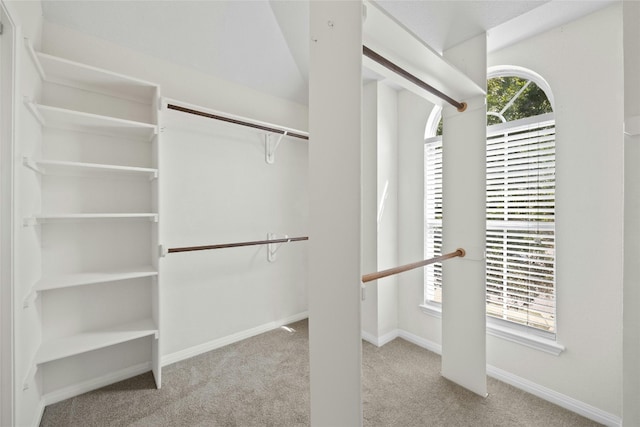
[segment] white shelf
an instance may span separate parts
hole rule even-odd
[[[36,52],[28,41],[26,45],[31,57],[43,80],[49,82],[77,88],[93,92],[147,104],[152,104],[157,94],[158,86],[153,83],[76,62],[40,52]]]
[[[24,218],[24,226],[34,225],[43,223],[52,222],[70,221],[91,220],[127,219],[148,219],[154,222],[158,222],[158,214],[154,213],[84,213],[80,214],[41,214],[30,217]]]
[[[146,140],[150,141],[157,133],[157,126],[152,124],[133,121],[71,110],[38,104],[25,98],[25,103],[34,116],[40,123],[43,126],[68,130],[86,132],[118,137],[140,139]]]
[[[101,283],[106,283],[139,278],[157,276],[159,272],[151,266],[142,266],[138,267],[114,271],[94,272],[79,273],[62,275],[51,277],[41,279],[35,284],[33,290],[38,292]]]
[[[55,339],[42,344],[35,357],[35,364],[41,364],[118,344],[148,336],[157,336],[158,331],[153,321],[149,319],[146,319],[141,321],[125,324],[102,330],[85,332],[72,336]]]
[[[34,160],[28,157],[24,157],[24,165],[39,173],[44,174],[72,175],[75,174],[108,174],[131,175],[145,176],[150,179],[157,178],[159,170],[151,168],[132,167],[113,165],[51,160]]]

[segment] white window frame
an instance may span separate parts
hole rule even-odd
[[[524,325],[487,315],[487,334],[558,356],[565,348],[557,340],[557,316],[555,327],[555,334]],[[493,67],[488,70],[488,79],[505,76],[516,76],[534,82],[543,90],[554,109],[555,105],[553,95],[547,82],[539,75],[529,70],[519,67]],[[431,113],[425,129],[425,145],[434,143],[440,137],[434,137],[441,117],[441,108],[435,106]],[[420,307],[423,312],[437,318],[441,318],[442,308],[441,303],[430,301],[426,298],[428,292],[425,279],[425,298]],[[425,217],[425,236],[427,231],[427,221]],[[530,117],[531,121],[536,121],[536,117]],[[506,121],[501,117],[502,122]],[[553,117],[553,113],[549,114]]]

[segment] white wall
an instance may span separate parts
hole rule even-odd
[[[308,141],[285,136],[276,151],[274,164],[265,163],[264,132],[171,111],[165,114],[163,138],[160,149],[162,244],[168,248],[260,240],[267,239],[267,233],[275,233],[280,239],[286,234],[291,237],[308,236]],[[284,244],[278,251],[274,263],[267,262],[267,245],[194,252],[172,253],[161,259],[162,290],[162,355],[175,359],[179,353],[189,349],[233,334],[304,313],[307,309],[307,241]]]
[[[624,34],[625,116],[625,197],[624,230],[625,234],[624,285],[624,346],[623,365],[623,424],[630,426],[640,424],[640,406],[636,403],[640,402],[640,265],[637,261],[640,255],[640,167],[640,99],[640,48],[638,44],[640,40],[640,2],[624,2]]]
[[[17,26],[21,27],[22,36],[31,39],[37,47],[39,46],[41,41],[43,20],[42,19],[42,8],[39,1],[2,0],[6,6],[16,25]]]
[[[363,205],[362,209],[363,223],[363,273],[370,273],[398,266],[398,102],[397,92],[384,83],[374,81],[364,85],[363,104]],[[397,330],[398,308],[397,302],[398,296],[397,275],[366,283],[366,299],[362,305],[363,327],[364,337],[377,345],[384,344],[384,336]]]
[[[539,73],[548,81],[555,95],[557,131],[557,188],[556,193],[558,342],[566,346],[566,351],[557,357],[491,336],[487,340],[487,362],[491,365],[615,415],[621,415],[622,389],[622,229],[623,207],[622,184],[623,158],[621,129],[623,121],[622,26],[620,5],[615,5],[597,13],[491,54],[487,65],[516,65],[529,68]],[[441,343],[439,320],[430,316],[402,315],[399,327],[435,343]],[[416,300],[401,299],[400,312],[415,312],[422,301],[415,292]]]
[[[509,64],[522,66],[536,71],[547,80],[554,94],[556,118],[556,180],[557,338],[567,349],[557,358],[529,350],[494,337],[489,338],[488,363],[616,415],[621,415],[622,333],[622,281],[623,149],[621,131],[623,121],[622,26],[620,4],[490,55],[490,65]]]

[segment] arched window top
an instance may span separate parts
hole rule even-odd
[[[538,74],[523,67],[505,65],[490,67],[487,74],[487,126],[553,112],[554,100],[550,87],[544,78]],[[430,115],[425,131],[425,138],[442,134],[441,107],[435,106]]]
[[[487,84],[487,125],[502,123],[547,113],[553,112],[551,92],[545,80],[534,72],[518,67],[503,67],[489,68]]]

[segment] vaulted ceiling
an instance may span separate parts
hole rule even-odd
[[[44,19],[49,22],[69,27],[149,55],[173,62],[286,99],[307,104],[308,78],[309,2],[304,0],[210,1],[65,1],[43,0]],[[568,0],[481,0],[471,1],[449,0],[381,0],[376,3],[439,53],[487,30],[489,49],[496,49],[523,38],[559,25],[608,5],[615,0],[574,1]]]

